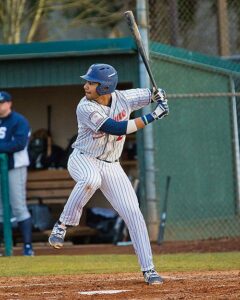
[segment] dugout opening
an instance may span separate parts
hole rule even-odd
[[[83,85],[71,85],[67,86],[60,86],[21,88],[7,89],[11,94],[13,98],[13,109],[24,115],[29,121],[33,134],[40,129],[48,130],[48,107],[51,106],[50,127],[52,138],[52,143],[64,150],[68,147],[71,140],[77,133],[77,129],[76,108],[80,100],[84,95]],[[136,141],[136,134],[127,136],[121,160],[122,165],[130,179],[138,178],[138,171]],[[94,236],[92,230],[86,230],[86,210],[94,207],[107,208],[112,208],[99,189],[90,200],[86,206],[82,216],[80,224],[84,230],[79,236],[74,233],[72,240],[76,243],[82,243],[89,242]],[[28,199],[28,204],[32,209],[32,205],[41,204],[48,206],[52,215],[52,220],[57,220],[64,206],[65,202],[61,197],[54,199],[48,198],[49,193],[57,194],[58,190],[47,187],[45,191],[39,189],[39,195]],[[33,170],[29,169],[28,174],[29,180],[39,172],[39,178],[42,177],[41,172],[45,169],[45,177],[51,176],[54,168],[49,168],[49,170],[44,168]],[[46,241],[46,230],[42,231],[43,235],[39,230],[34,234],[33,241]],[[130,82],[126,83],[118,83],[117,90],[133,88],[133,84]],[[58,171],[62,171],[64,167],[60,167]],[[66,184],[67,180],[64,180],[62,184]],[[18,235],[16,241],[20,241]],[[33,191],[26,191],[31,194]],[[28,182],[28,187],[32,184]],[[67,196],[64,197],[67,201]]]

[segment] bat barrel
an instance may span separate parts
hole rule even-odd
[[[152,72],[149,61],[147,56],[146,51],[144,47],[140,33],[137,25],[132,11],[126,11],[124,14],[130,30],[134,38],[138,48],[139,53],[141,57],[147,71],[152,85],[155,89],[157,89],[157,85]]]

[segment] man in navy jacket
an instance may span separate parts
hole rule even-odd
[[[6,153],[8,156],[8,166],[9,170],[8,174],[9,180],[9,195],[12,214],[16,219],[21,233],[24,245],[23,246],[23,255],[28,256],[33,256],[34,254],[32,247],[32,223],[31,216],[27,207],[26,200],[26,191],[27,167],[29,164],[29,160],[27,148],[30,134],[30,127],[26,118],[20,114],[12,110],[12,97],[7,91],[0,91],[0,153]],[[0,201],[0,222],[3,221],[2,201]]]

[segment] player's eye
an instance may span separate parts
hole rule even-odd
[[[92,81],[88,81],[88,84],[91,85],[97,85],[98,83]]]

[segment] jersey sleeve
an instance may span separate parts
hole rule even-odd
[[[30,129],[28,121],[24,118],[22,117],[18,117],[18,119],[15,125],[14,126],[12,137],[10,140],[2,140],[0,143],[0,153],[12,153],[17,152],[23,150],[26,146],[28,142],[30,133]]]
[[[119,136],[124,135],[127,133],[127,129],[128,121],[116,121],[110,118],[107,120],[106,120],[100,128],[101,131],[106,133],[109,134]]]
[[[123,94],[126,99],[126,100],[132,111],[138,110],[146,106],[151,103],[151,93],[150,89],[144,88],[146,89],[142,89],[138,88],[139,89],[132,89],[123,91]]]
[[[104,111],[99,111],[99,107],[95,105],[93,104],[95,103],[90,103],[86,104],[80,104],[77,109],[77,118],[79,123],[83,123],[86,126],[92,129],[93,131],[98,132],[101,127],[106,120],[109,119],[109,118]]]

